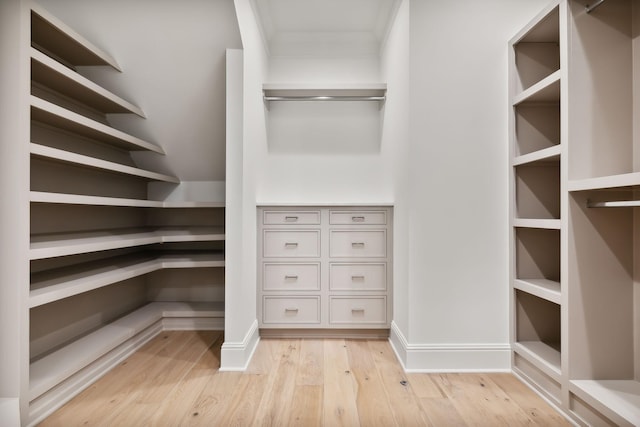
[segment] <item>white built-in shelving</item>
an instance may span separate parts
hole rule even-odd
[[[580,425],[640,426],[640,287],[640,262],[637,256],[640,246],[640,151],[637,114],[640,109],[638,59],[640,55],[637,14],[640,4],[639,0],[586,2],[578,0],[558,0],[553,2],[527,25],[511,42],[511,147],[512,185],[511,189],[512,269],[512,338],[514,371]]]
[[[31,70],[31,138],[29,150],[31,158],[31,230],[29,256],[31,277],[28,300],[25,304],[31,323],[28,389],[29,423],[35,424],[163,329],[204,328],[222,329],[224,325],[224,302],[209,290],[202,291],[202,283],[219,286],[224,277],[220,272],[224,265],[224,202],[197,200],[156,200],[149,197],[148,183],[172,186],[181,184],[179,179],[168,174],[138,167],[130,151],[144,151],[164,155],[163,149],[158,145],[113,127],[108,115],[126,113],[146,118],[142,109],[115,93],[86,78],[77,71],[79,66],[105,66],[122,72],[115,59],[35,4],[31,10],[31,46],[29,51]],[[197,284],[190,285],[191,277],[198,277]]]

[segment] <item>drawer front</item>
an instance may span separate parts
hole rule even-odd
[[[330,286],[330,290],[341,291],[352,291],[356,290],[377,291],[386,291],[387,285],[386,263],[331,263],[329,276]]]
[[[335,296],[330,298],[330,305],[329,324],[368,324],[385,325],[387,322],[386,309],[386,297],[382,296],[378,297],[339,297]]]
[[[265,210],[263,213],[263,225],[316,225],[320,224],[320,211],[273,211]]]
[[[279,230],[265,230],[263,237],[263,257],[267,258],[272,257],[285,257],[289,258],[306,257],[320,257],[320,230],[299,230],[295,231]]]
[[[330,213],[330,224],[333,225],[357,224],[374,225],[385,225],[387,222],[386,211],[338,211],[332,210]]]
[[[263,290],[268,291],[293,290],[293,291],[302,290],[320,290],[320,267],[319,263],[300,264],[296,263],[289,264],[275,263],[263,263]]]
[[[382,258],[386,257],[386,230],[370,230],[366,231],[346,230],[330,230],[330,257],[377,257]]]
[[[320,296],[306,297],[275,297],[265,296],[263,299],[263,324],[316,324],[320,323]]]

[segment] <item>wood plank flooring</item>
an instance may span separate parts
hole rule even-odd
[[[567,421],[511,374],[405,374],[398,362],[388,342],[384,340],[360,340],[320,339],[296,340],[262,339],[246,372],[218,372],[220,349],[223,339],[220,332],[179,331],[162,333],[44,421],[41,426],[286,426],[568,426]]]

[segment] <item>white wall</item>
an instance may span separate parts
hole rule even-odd
[[[507,41],[546,4],[547,0],[501,0],[448,2],[432,0],[411,0],[411,87],[410,118],[411,146],[410,153],[411,187],[410,280],[408,300],[409,325],[403,332],[413,352],[407,360],[407,367],[434,369],[458,368],[481,369],[509,368],[508,350],[508,156]]]
[[[232,0],[82,0],[37,0],[42,6],[88,39],[114,56],[124,72],[120,73],[101,67],[84,67],[81,72],[97,82],[141,107],[147,116],[146,121],[130,115],[110,115],[112,125],[160,144],[168,154],[165,158],[151,153],[134,153],[138,166],[174,173],[181,181],[225,181],[225,56],[227,48],[242,48]]]
[[[29,177],[29,162],[28,139],[29,113],[26,95],[29,89],[29,64],[25,41],[29,36],[29,15],[22,0],[2,0],[0,4],[0,87],[0,164],[0,192],[2,199],[0,207],[0,281],[0,398],[16,398],[26,396],[28,368],[28,315],[24,303],[28,297],[29,267],[28,261],[29,207],[28,195]],[[20,403],[24,420],[28,402],[25,398]],[[12,403],[8,409],[4,401],[3,410],[14,412],[17,406]],[[18,414],[12,413],[10,417],[15,418]]]

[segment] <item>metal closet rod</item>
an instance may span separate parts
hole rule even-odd
[[[587,5],[586,8],[586,13],[590,13],[596,9],[600,6],[606,1],[604,0],[597,0],[595,3]]]
[[[264,101],[386,101],[386,96],[264,96]]]

